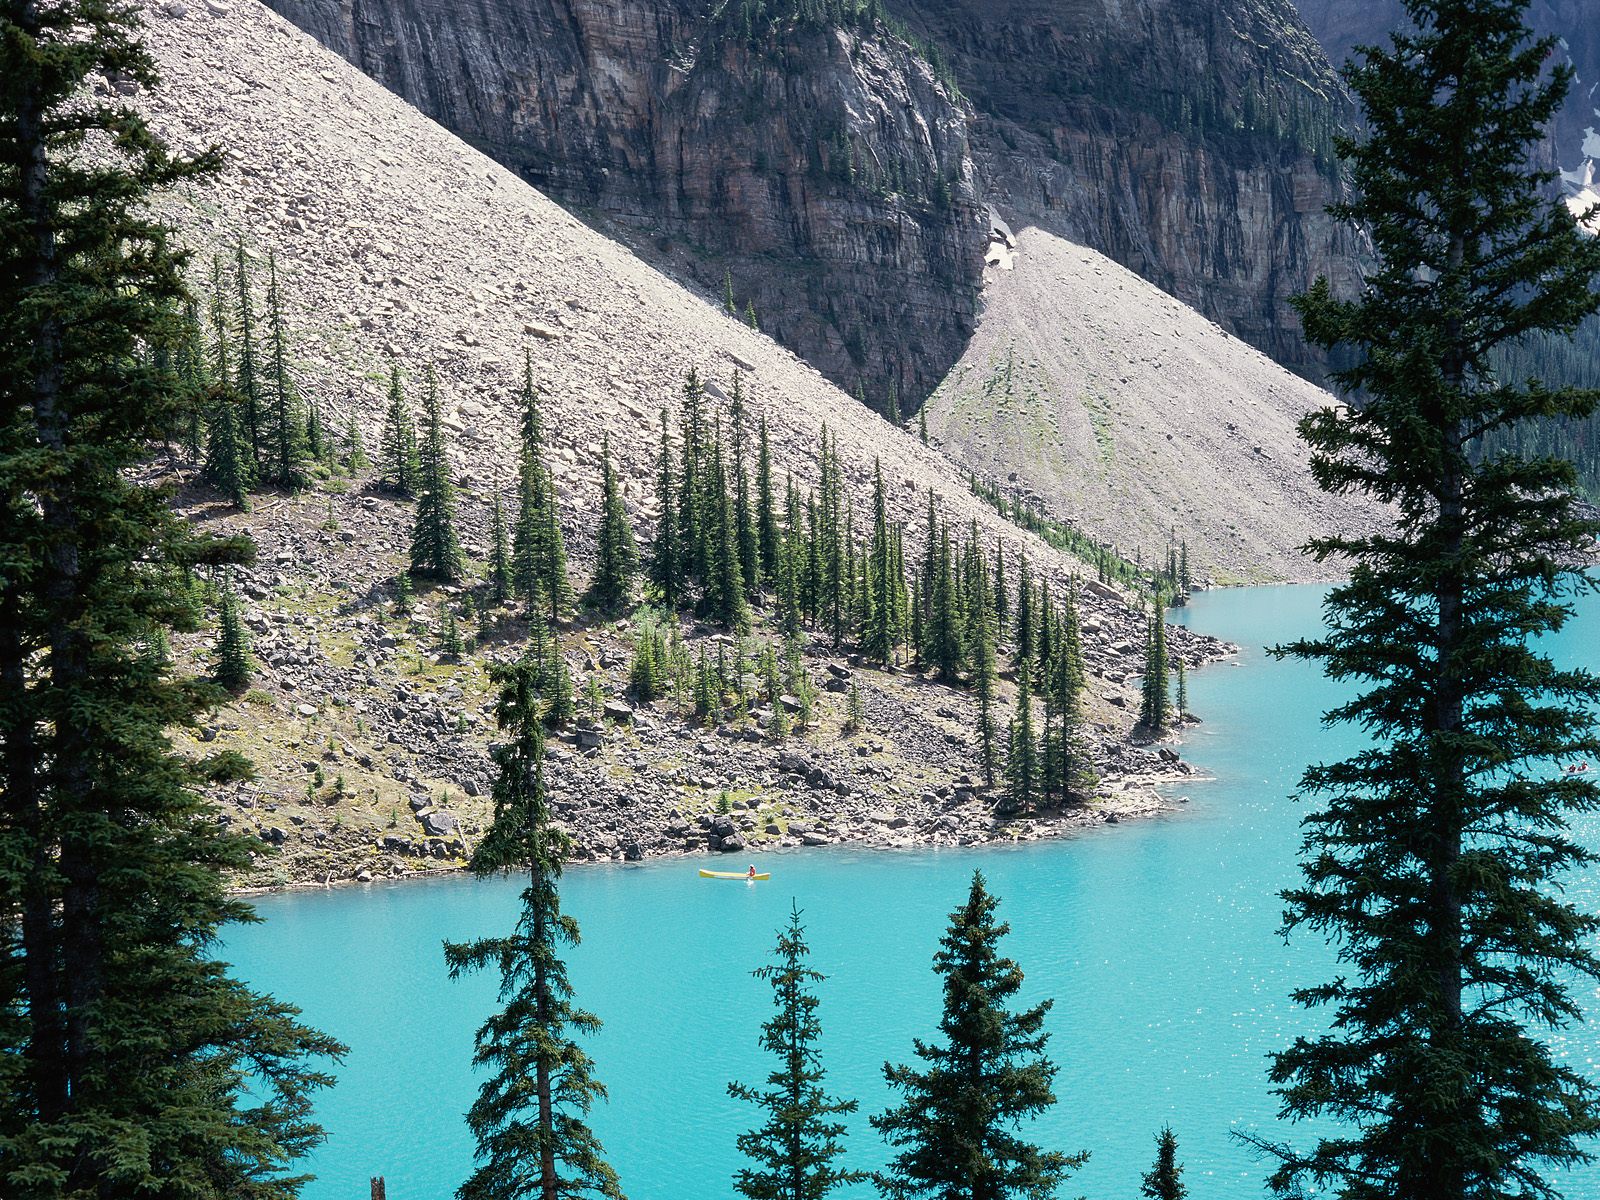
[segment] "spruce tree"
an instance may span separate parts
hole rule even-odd
[[[1027,672],[1019,672],[1015,715],[1009,729],[1006,771],[1006,806],[1008,811],[1025,815],[1031,812],[1037,803],[1040,778],[1038,755],[1038,742],[1034,720],[1032,691]]]
[[[231,692],[240,693],[249,682],[252,670],[248,634],[245,629],[230,574],[224,573],[219,584],[219,631],[213,679],[218,685]]]
[[[425,432],[420,454],[421,465],[420,484],[410,552],[410,572],[415,576],[440,582],[454,582],[462,577],[464,566],[454,527],[454,489],[443,428],[441,406],[436,378],[431,367],[427,371],[424,399]]]
[[[171,429],[185,399],[154,350],[170,343],[186,300],[177,234],[160,219],[177,189],[210,173],[218,157],[176,158],[103,80],[115,77],[147,93],[160,85],[153,61],[138,39],[138,8],[80,0],[0,5],[0,563],[0,925],[0,1195],[23,1200],[50,1197],[175,1197],[289,1200],[300,1191],[292,1166],[322,1135],[309,1116],[311,1095],[330,1080],[312,1064],[341,1047],[301,1025],[294,1010],[243,985],[215,955],[225,927],[251,911],[225,889],[225,875],[249,866],[261,843],[230,831],[195,785],[201,765],[178,755],[168,735],[193,729],[218,690],[175,673],[163,648],[169,632],[199,629],[189,570],[247,560],[248,542],[210,539],[172,512],[168,496],[144,480],[151,447]]]
[[[542,416],[539,404],[539,392],[533,380],[531,354],[525,351],[524,377],[520,398],[522,411],[518,483],[518,507],[512,535],[513,577],[517,593],[530,610],[543,601],[552,619],[559,619],[571,602],[572,590],[568,577],[564,537],[560,525],[552,475],[545,461]]]
[[[1366,493],[1391,503],[1395,523],[1371,534],[1322,538],[1314,550],[1350,562],[1349,581],[1328,594],[1328,633],[1287,647],[1358,692],[1328,718],[1355,723],[1371,742],[1357,757],[1308,769],[1300,793],[1322,805],[1306,819],[1302,882],[1286,894],[1286,924],[1339,946],[1338,974],[1295,998],[1326,1013],[1321,1028],[1278,1054],[1271,1070],[1287,1117],[1317,1120],[1323,1133],[1310,1148],[1276,1147],[1280,1192],[1311,1184],[1343,1197],[1493,1198],[1555,1195],[1556,1173],[1588,1163],[1600,1116],[1590,1072],[1551,1051],[1547,1032],[1581,1016],[1576,994],[1600,974],[1591,946],[1598,922],[1561,893],[1560,876],[1594,857],[1567,834],[1569,819],[1600,806],[1596,784],[1551,765],[1597,756],[1595,678],[1553,665],[1538,640],[1566,623],[1570,596],[1593,585],[1576,574],[1598,526],[1574,506],[1571,463],[1478,449],[1481,440],[1531,419],[1592,414],[1597,395],[1508,382],[1494,370],[1495,353],[1534,334],[1566,335],[1600,307],[1600,245],[1547,190],[1554,176],[1528,167],[1572,81],[1553,39],[1534,39],[1525,26],[1526,0],[1406,0],[1411,29],[1346,71],[1366,114],[1366,141],[1341,140],[1356,197],[1335,215],[1371,233],[1378,261],[1357,300],[1337,300],[1324,280],[1297,304],[1310,339],[1352,363],[1333,378],[1360,406],[1323,408],[1302,421],[1315,479],[1331,493]]]
[[[264,458],[264,419],[261,374],[257,352],[253,305],[246,253],[242,239],[235,246],[235,283],[237,304],[238,360],[236,387],[242,405],[243,431],[251,451],[251,463],[259,472]]]
[[[1158,604],[1148,620],[1146,652],[1141,693],[1140,723],[1151,735],[1157,735],[1166,729],[1169,723],[1170,705],[1168,690],[1169,660],[1166,645],[1165,622]]]
[[[672,462],[667,412],[663,407],[660,414],[660,446],[656,477],[657,521],[648,557],[647,574],[656,596],[670,612],[681,604],[684,596],[683,561],[676,495],[676,474]]]
[[[846,1128],[837,1118],[855,1112],[856,1101],[833,1098],[824,1088],[825,1075],[818,1043],[821,1031],[815,988],[825,977],[807,965],[809,951],[798,907],[794,906],[787,927],[779,930],[774,962],[752,973],[773,988],[775,1014],[761,1029],[760,1046],[778,1060],[764,1090],[733,1082],[727,1087],[730,1097],[755,1104],[766,1116],[765,1124],[738,1137],[738,1148],[754,1165],[740,1170],[734,1178],[735,1191],[751,1200],[822,1200],[837,1188],[867,1179],[867,1174],[843,1169],[835,1163],[845,1151],[841,1141]]]
[[[248,507],[250,493],[256,484],[254,463],[243,427],[241,409],[237,396],[231,385],[218,385],[213,389],[208,420],[208,443],[203,475],[238,508]]]
[[[999,755],[996,715],[998,676],[995,641],[995,620],[991,605],[981,605],[973,648],[973,683],[979,706],[978,739],[985,786],[994,787]]]
[[[704,411],[704,390],[695,369],[691,366],[682,389],[682,410],[680,432],[682,440],[681,467],[677,485],[677,508],[682,575],[697,581],[704,581],[710,557],[709,549],[703,527],[706,492],[705,475],[708,456]]]
[[[893,529],[889,523],[886,492],[881,464],[875,458],[872,538],[867,565],[868,588],[872,601],[866,620],[862,648],[865,654],[886,666],[892,666],[896,660],[898,648],[904,636],[905,605],[903,577],[898,576],[894,553]]]
[[[402,387],[398,365],[391,363],[390,378],[379,462],[382,486],[395,494],[409,498],[415,497],[420,486],[421,469],[413,419]]]
[[[495,718],[508,740],[492,751],[498,769],[493,789],[494,818],[472,855],[471,867],[480,878],[515,871],[527,874],[517,926],[511,934],[463,944],[445,943],[445,955],[451,979],[492,967],[500,973],[500,1008],[477,1032],[473,1063],[492,1072],[466,1115],[477,1144],[476,1169],[457,1191],[458,1200],[559,1200],[588,1192],[621,1200],[621,1187],[585,1117],[606,1094],[576,1036],[597,1032],[600,1020],[575,1005],[561,948],[579,943],[578,923],[561,909],[558,881],[571,847],[569,836],[554,822],[544,781],[545,736],[540,714],[540,666],[527,659],[491,670],[501,688]]]
[[[1017,1128],[1055,1103],[1052,1085],[1057,1067],[1044,1055],[1049,1035],[1042,1029],[1051,1001],[1018,1012],[1009,1009],[1024,982],[1021,967],[998,952],[1009,925],[995,921],[996,899],[988,892],[982,872],[975,872],[967,900],[953,912],[933,962],[943,981],[943,1011],[939,1042],[914,1041],[914,1051],[925,1067],[885,1064],[888,1085],[904,1096],[900,1105],[870,1119],[895,1152],[887,1171],[877,1177],[878,1187],[892,1200],[967,1197],[1044,1200],[1089,1156],[1044,1150],[1020,1139]]]
[[[704,486],[707,502],[699,525],[708,544],[707,570],[702,597],[702,608],[708,617],[727,628],[741,633],[748,631],[750,617],[739,559],[733,509],[729,494],[719,428],[711,439],[710,458]]]
[[[745,421],[741,377],[735,373],[731,403],[733,474],[733,512],[736,542],[743,580],[752,597],[759,593],[762,570],[760,559],[760,546],[755,513],[752,507],[749,476],[745,463]]]
[[[300,398],[289,372],[287,342],[275,256],[273,251],[268,258],[269,272],[268,308],[270,356],[268,367],[268,432],[263,463],[263,476],[267,481],[292,490],[300,489],[308,483],[307,460],[318,448],[308,443]]]
[[[763,583],[768,582],[776,573],[781,543],[781,536],[774,492],[767,417],[763,413],[759,421],[756,475],[757,539]]]
[[[1187,1190],[1181,1179],[1183,1167],[1177,1162],[1177,1139],[1171,1127],[1167,1125],[1157,1137],[1157,1157],[1152,1169],[1143,1176],[1140,1194],[1150,1200],[1185,1200]]]
[[[345,441],[345,452],[343,465],[352,476],[357,476],[372,466],[365,450],[359,423],[355,416],[351,415],[346,426]]]
[[[602,440],[602,485],[601,522],[597,537],[597,563],[587,597],[590,603],[601,608],[613,608],[628,600],[638,568],[638,556],[631,528],[621,496],[619,482],[610,458],[609,439],[607,434]]]

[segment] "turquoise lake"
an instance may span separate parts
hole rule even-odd
[[[1164,1122],[1176,1129],[1192,1200],[1260,1200],[1265,1167],[1230,1135],[1241,1129],[1306,1140],[1310,1130],[1277,1126],[1264,1058],[1310,1022],[1284,999],[1291,988],[1324,976],[1332,954],[1308,936],[1283,943],[1277,893],[1294,880],[1302,805],[1288,798],[1306,761],[1339,756],[1354,743],[1348,731],[1323,731],[1318,716],[1341,696],[1312,666],[1271,661],[1262,648],[1318,627],[1321,591],[1283,587],[1204,594],[1178,619],[1243,646],[1238,659],[1190,675],[1191,706],[1205,721],[1187,736],[1184,755],[1215,778],[1177,789],[1192,801],[1172,818],[1108,827],[1073,839],[1022,848],[925,852],[809,851],[756,859],[774,878],[757,886],[698,879],[699,860],[570,870],[563,885],[564,906],[582,923],[583,943],[569,958],[579,1001],[606,1022],[590,1047],[612,1099],[592,1119],[629,1196],[641,1200],[732,1196],[736,1135],[754,1122],[754,1112],[726,1096],[727,1081],[761,1082],[770,1066],[756,1046],[758,1024],[770,1014],[770,990],[749,975],[765,959],[793,899],[803,908],[816,967],[830,976],[821,989],[825,1052],[833,1089],[861,1101],[846,1144],[855,1167],[880,1167],[886,1155],[865,1119],[889,1102],[881,1065],[910,1058],[912,1037],[933,1035],[940,1001],[930,959],[946,918],[981,867],[1013,928],[1006,949],[1026,970],[1028,998],[1055,997],[1049,1022],[1059,1104],[1028,1131],[1036,1142],[1093,1155],[1062,1196],[1134,1197]],[[518,883],[455,879],[270,896],[257,903],[264,924],[230,931],[226,952],[243,977],[289,1001],[351,1048],[337,1085],[318,1105],[330,1139],[312,1158],[307,1200],[366,1200],[369,1176],[386,1176],[389,1200],[446,1200],[471,1168],[472,1145],[461,1116],[477,1088],[469,1063],[473,1032],[494,1002],[492,979],[448,982],[439,944],[506,930],[514,920]],[[1589,600],[1554,648],[1559,661],[1600,669],[1600,603]],[[1600,993],[1586,983],[1579,996],[1595,1023],[1556,1035],[1567,1060],[1600,1074]],[[1600,1166],[1559,1178],[1571,1200],[1600,1200]],[[1569,894],[1590,909],[1600,906],[1600,873],[1569,879]],[[1600,846],[1600,821],[1579,829],[1584,841]]]

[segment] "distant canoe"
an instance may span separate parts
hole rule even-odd
[[[700,869],[699,876],[703,878],[735,880],[770,880],[770,873],[758,873],[753,876],[746,872],[725,872]]]

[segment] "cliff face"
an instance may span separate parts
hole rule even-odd
[[[720,295],[728,278],[740,310],[751,304],[764,328],[841,384],[881,401],[894,377],[899,391],[923,395],[958,355],[973,326],[984,236],[961,106],[912,48],[880,30],[800,27],[761,41],[706,17],[707,5],[688,0],[543,0],[513,5],[491,0],[273,0],[280,12],[448,128],[561,201],[598,218],[610,231],[627,230],[637,250]]]
[[[1587,164],[1600,157],[1600,134],[1596,134],[1596,109],[1600,107],[1600,17],[1590,0],[1532,0],[1525,19],[1537,35],[1561,38],[1556,54],[1574,67],[1577,75],[1566,105],[1558,115],[1551,130],[1546,165],[1559,166],[1573,192],[1587,185]],[[1306,22],[1322,43],[1333,63],[1342,63],[1358,45],[1385,45],[1390,31],[1406,22],[1401,0],[1297,0]]]
[[[1351,114],[1344,88],[1287,0],[891,0],[907,21],[943,49],[975,105],[974,147],[986,185],[1013,219],[1093,247],[1141,275],[1288,366],[1316,369],[1287,300],[1322,273],[1342,286],[1353,284],[1357,247],[1323,212],[1334,196],[1331,142],[1333,127]]]
[[[723,12],[755,13],[765,32],[755,38],[700,0],[270,0],[282,13],[435,119],[677,274],[721,293],[726,270],[740,307],[752,300],[764,327],[837,381],[881,404],[893,379],[913,401],[928,393],[960,355],[974,324],[984,241],[980,202],[1106,253],[1290,366],[1314,368],[1286,300],[1322,272],[1348,283],[1354,249],[1321,211],[1333,194],[1327,159],[1332,123],[1347,111],[1339,83],[1287,0],[887,0],[891,15],[931,49],[919,52],[879,23],[827,28],[799,19],[764,25],[781,3],[727,4]],[[966,102],[928,64],[932,56],[972,98]]]

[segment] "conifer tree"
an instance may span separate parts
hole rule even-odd
[[[656,476],[657,520],[648,558],[648,577],[657,596],[670,612],[682,603],[684,595],[683,572],[684,568],[676,494],[676,480],[671,455],[667,412],[663,407],[660,414],[660,446]]]
[[[495,608],[508,604],[514,594],[512,566],[502,502],[498,490],[493,501],[491,525],[491,555],[487,579],[490,602]]]
[[[922,444],[926,446],[929,441],[926,419],[926,403],[918,410],[918,435]]]
[[[1016,715],[1011,722],[1008,740],[1008,755],[1006,767],[1007,807],[1009,811],[1026,815],[1037,805],[1039,784],[1038,741],[1034,722],[1032,690],[1027,671],[1018,671],[1017,684]]]
[[[995,641],[995,619],[991,605],[985,604],[978,608],[978,620],[973,643],[973,683],[979,705],[978,740],[986,787],[994,787],[999,755],[995,708],[997,697],[998,675]]]
[[[218,685],[231,692],[239,692],[248,684],[252,670],[248,634],[245,628],[230,575],[224,572],[219,585],[219,632],[213,678]]]
[[[612,608],[628,600],[638,569],[638,556],[631,528],[621,496],[618,479],[610,458],[609,439],[607,434],[602,440],[602,487],[601,522],[597,537],[597,562],[588,597],[590,603],[601,608]]]
[[[445,955],[451,979],[493,967],[499,971],[501,1008],[477,1032],[473,1062],[492,1071],[466,1116],[477,1143],[476,1169],[457,1191],[458,1200],[508,1200],[526,1197],[555,1200],[586,1193],[622,1200],[620,1183],[584,1118],[606,1094],[576,1036],[597,1032],[600,1020],[575,1005],[561,948],[579,943],[578,923],[561,909],[558,882],[572,843],[553,819],[544,782],[545,737],[540,714],[540,667],[525,659],[492,669],[492,677],[501,687],[495,716],[508,741],[493,750],[497,771],[493,790],[494,818],[472,856],[471,867],[480,878],[516,870],[527,874],[518,924],[510,935],[461,944],[445,943]]]
[[[236,387],[242,404],[243,430],[251,451],[252,464],[259,473],[262,464],[264,444],[264,427],[261,376],[257,354],[252,296],[245,249],[242,239],[235,244],[235,278],[238,324],[238,364]]]
[[[872,538],[867,565],[869,594],[872,598],[863,638],[863,652],[886,666],[893,665],[904,634],[904,577],[897,577],[892,529],[889,522],[886,493],[880,461],[875,459]]]
[[[745,319],[747,324],[751,329],[759,331],[760,327],[752,300],[747,300],[745,312]]]
[[[410,572],[415,576],[442,582],[453,582],[461,578],[465,568],[454,528],[454,490],[445,440],[437,381],[430,366],[427,373],[424,398],[425,431],[420,454],[420,485],[410,553]]]
[[[174,351],[174,373],[182,395],[176,423],[184,452],[191,463],[200,461],[203,457],[205,424],[211,384],[205,361],[204,337],[196,301],[191,297],[185,300],[182,326]]]
[[[1019,676],[1026,672],[1031,673],[1037,650],[1037,624],[1030,564],[1025,550],[1019,560],[1014,638],[1016,650],[1015,667]]]
[[[773,484],[767,417],[763,413],[759,420],[756,477],[757,531],[758,550],[763,582],[769,581],[776,573],[781,541]]]
[[[1188,702],[1186,672],[1186,666],[1182,657],[1175,657],[1175,717],[1181,721],[1188,712]]]
[[[1177,1139],[1171,1127],[1167,1125],[1157,1137],[1158,1154],[1152,1169],[1143,1176],[1140,1194],[1150,1200],[1185,1200],[1187,1190],[1181,1179],[1183,1167],[1177,1162]]]
[[[254,463],[242,424],[241,406],[231,385],[218,385],[213,390],[208,422],[209,430],[207,453],[203,475],[222,492],[236,507],[243,508],[248,505],[249,495],[256,482]]]
[[[735,372],[731,402],[733,476],[733,515],[737,553],[743,582],[748,592],[753,596],[759,593],[762,570],[759,535],[751,502],[749,477],[745,462],[745,422],[743,396],[740,375]]]
[[[927,643],[926,662],[934,667],[940,680],[946,682],[956,682],[963,660],[962,636],[964,621],[953,568],[949,532],[946,527],[941,529],[939,546],[935,562],[926,638]]]
[[[1009,627],[1010,617],[1009,596],[1005,565],[1005,543],[997,541],[995,548],[995,559],[992,594],[996,630],[1001,631]]]
[[[737,316],[738,311],[731,279],[731,271],[725,270],[724,293],[723,304],[726,315]]]
[[[553,478],[544,458],[543,426],[538,389],[533,379],[531,353],[525,350],[524,377],[520,395],[521,413],[517,511],[512,534],[512,568],[516,592],[530,610],[544,602],[552,619],[559,619],[571,603],[572,591],[568,576],[565,544],[554,491]]]
[[[1168,692],[1169,661],[1166,647],[1165,624],[1158,604],[1148,622],[1147,641],[1141,697],[1140,724],[1152,734],[1158,734],[1166,729],[1169,720],[1170,706]]]
[[[1054,1195],[1063,1179],[1087,1160],[1087,1155],[1044,1150],[1019,1138],[1017,1128],[1055,1103],[1052,1085],[1057,1067],[1044,1055],[1049,1035],[1042,1029],[1051,1001],[1017,1012],[1009,1007],[1022,987],[1023,972],[1014,961],[1001,955],[999,945],[1010,926],[995,920],[997,900],[988,892],[982,872],[975,872],[967,900],[953,912],[933,964],[943,981],[943,1011],[938,1042],[913,1042],[923,1067],[885,1064],[887,1082],[904,1097],[900,1104],[870,1120],[896,1153],[876,1184],[892,1200],[981,1196],[989,1200],[1040,1199]]]
[[[824,1088],[825,1075],[818,1043],[821,1031],[815,988],[825,977],[807,965],[809,951],[798,907],[794,906],[787,927],[779,930],[774,962],[752,973],[773,988],[775,1015],[761,1027],[760,1045],[778,1060],[764,1090],[733,1082],[727,1088],[731,1097],[754,1104],[766,1115],[765,1124],[738,1137],[738,1148],[754,1165],[741,1169],[734,1178],[735,1191],[751,1200],[822,1200],[837,1188],[869,1178],[865,1173],[842,1169],[835,1163],[843,1153],[844,1126],[837,1118],[855,1112],[856,1101],[834,1098]]]
[[[1592,414],[1597,395],[1506,382],[1494,367],[1499,349],[1543,332],[1563,337],[1599,308],[1600,245],[1548,189],[1555,176],[1528,167],[1572,81],[1553,38],[1535,39],[1525,26],[1526,0],[1406,0],[1410,28],[1346,72],[1366,114],[1366,141],[1341,140],[1355,196],[1336,216],[1370,232],[1378,260],[1357,300],[1337,300],[1325,280],[1297,303],[1310,339],[1353,363],[1333,379],[1362,403],[1315,411],[1301,422],[1315,479],[1329,492],[1371,494],[1391,504],[1395,523],[1371,534],[1322,538],[1313,549],[1351,562],[1349,580],[1328,595],[1329,632],[1286,648],[1358,691],[1328,719],[1355,723],[1369,742],[1355,758],[1310,768],[1300,790],[1323,805],[1306,819],[1302,882],[1286,894],[1286,925],[1335,942],[1341,958],[1336,976],[1295,996],[1326,1013],[1318,1028],[1277,1055],[1272,1070],[1286,1116],[1318,1120],[1322,1136],[1307,1150],[1278,1145],[1277,1190],[1313,1185],[1344,1197],[1426,1196],[1432,1200],[1553,1195],[1559,1171],[1589,1163],[1600,1112],[1590,1073],[1552,1052],[1546,1033],[1581,1016],[1574,986],[1600,976],[1592,945],[1598,922],[1561,893],[1560,876],[1594,857],[1567,833],[1570,817],[1600,807],[1600,788],[1551,764],[1596,757],[1596,679],[1552,664],[1539,640],[1568,620],[1567,597],[1593,586],[1573,573],[1598,526],[1573,505],[1570,462],[1477,451],[1480,440],[1533,418]]]
[[[353,414],[346,425],[344,466],[353,477],[369,469],[371,464],[365,449],[359,423]]]
[[[299,396],[289,374],[281,295],[278,281],[275,252],[269,252],[268,311],[270,356],[269,365],[269,432],[262,475],[269,482],[294,490],[304,487],[307,482],[306,461],[319,447],[308,445]]]
[[[705,486],[707,504],[701,525],[709,546],[709,556],[702,598],[702,608],[710,618],[727,628],[741,633],[748,632],[750,619],[738,554],[732,507],[728,493],[719,424],[718,431],[711,440],[709,461]]]
[[[243,985],[215,955],[225,927],[250,913],[223,880],[252,861],[251,839],[231,832],[195,785],[198,764],[175,753],[169,734],[193,729],[217,690],[172,672],[166,633],[200,628],[189,571],[247,561],[251,547],[241,539],[211,540],[179,518],[140,469],[186,403],[156,348],[170,344],[186,300],[177,234],[160,219],[176,190],[215,169],[218,157],[174,158],[133,107],[102,83],[112,77],[148,93],[159,85],[155,64],[138,39],[137,6],[67,0],[0,5],[0,563],[0,972],[0,1194],[12,1198],[166,1196],[290,1200],[299,1190],[294,1161],[320,1139],[309,1099],[328,1079],[313,1063],[341,1047],[302,1025],[293,1009]]]
[[[677,490],[679,537],[682,559],[680,570],[683,575],[701,581],[705,579],[710,557],[707,539],[703,531],[704,510],[707,503],[705,473],[708,456],[704,411],[704,391],[695,368],[690,367],[682,391],[682,410],[680,432],[682,438],[681,467]]]
[[[1054,761],[1051,774],[1063,800],[1069,803],[1085,801],[1097,786],[1098,778],[1084,729],[1082,696],[1086,680],[1083,662],[1080,620],[1078,616],[1076,591],[1074,587],[1067,591],[1051,661],[1047,673],[1047,684],[1051,690],[1051,705],[1057,725],[1053,738],[1047,729]]]
[[[395,494],[408,498],[415,497],[420,487],[421,468],[413,419],[402,388],[398,365],[392,362],[385,420],[380,449],[380,464],[383,486]]]

